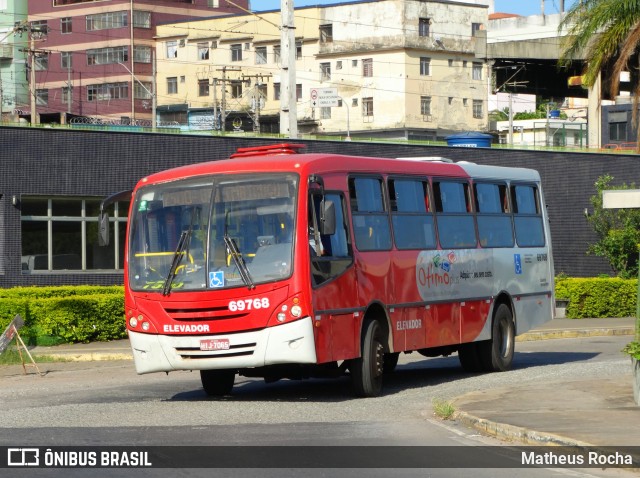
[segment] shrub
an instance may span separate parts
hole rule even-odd
[[[556,287],[555,292],[556,298],[570,299],[566,312],[567,318],[579,319],[584,318],[627,317],[634,316],[636,311],[637,279],[603,278],[556,278]]]
[[[25,324],[20,333],[24,340],[31,344],[37,343],[76,342],[102,341],[126,338],[124,315],[124,295],[122,286],[104,287],[88,286],[70,287],[31,287],[0,290],[0,334],[17,313],[24,319]]]

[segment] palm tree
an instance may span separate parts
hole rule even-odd
[[[583,82],[587,86],[593,86],[602,70],[613,63],[608,90],[613,98],[619,93],[619,80],[620,72],[638,68],[637,64],[630,65],[631,61],[638,62],[637,50],[640,45],[640,0],[580,0],[571,7],[559,26],[559,31],[566,31],[559,63],[564,66],[582,54],[586,63]],[[640,91],[640,84],[636,81],[634,87],[634,124]]]

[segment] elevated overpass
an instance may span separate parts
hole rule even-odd
[[[583,58],[577,58],[567,67],[558,67],[563,32],[559,32],[559,25],[564,13],[547,15],[513,16],[493,14],[487,29],[487,46],[486,57],[494,73],[495,83],[492,87],[493,91],[536,95],[559,102],[567,98],[588,98],[587,114],[589,142],[589,147],[601,147],[601,119],[599,98],[608,99],[600,80],[592,89],[587,89],[580,85],[569,86],[569,78],[581,76],[584,68]]]

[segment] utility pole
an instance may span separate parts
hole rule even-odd
[[[248,84],[251,84],[251,78],[255,79],[254,84],[254,109],[255,113],[252,115],[253,125],[253,129],[254,133],[260,133],[260,116],[261,104],[262,98],[260,94],[259,87],[262,84],[265,77],[267,78],[271,77],[271,74],[266,75],[264,74],[255,74],[253,75],[242,75],[242,79]]]
[[[236,67],[228,67],[224,66],[216,71],[222,71],[222,89],[221,112],[221,127],[220,129],[223,134],[226,130],[226,89],[227,79],[226,75],[227,71],[241,71],[241,69]]]
[[[294,14],[294,9],[293,0],[281,0],[281,100],[280,123],[280,134],[287,135],[292,139],[298,138],[297,117],[296,76],[295,64],[296,56]]]
[[[31,124],[39,125],[39,117],[37,112],[36,101],[36,86],[35,63],[36,54],[35,49],[35,41],[33,35],[31,31],[30,38],[30,44],[29,48],[30,60],[30,108]]]

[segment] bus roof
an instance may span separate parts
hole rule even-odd
[[[302,175],[319,174],[334,172],[402,174],[421,174],[427,176],[471,177],[485,179],[510,179],[532,181],[540,181],[537,171],[529,169],[479,165],[467,162],[425,161],[421,158],[414,160],[375,157],[351,156],[332,153],[282,154],[267,155],[261,153],[254,156],[243,155],[232,159],[226,159],[188,165],[170,169],[149,175],[140,181],[146,184],[169,181],[202,175],[262,172],[296,172]]]

